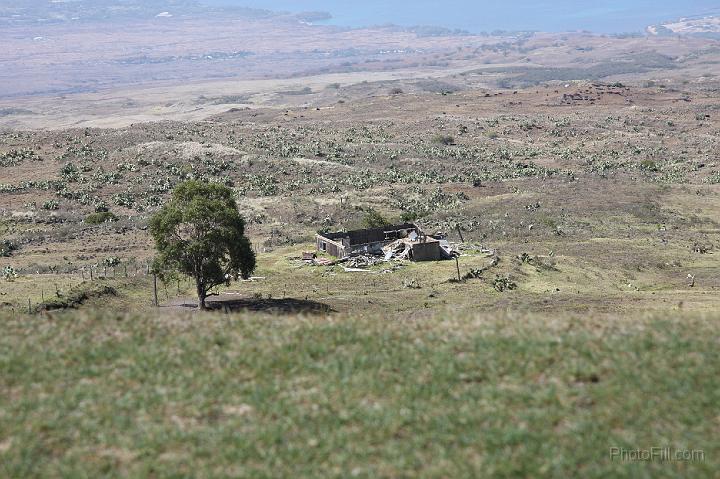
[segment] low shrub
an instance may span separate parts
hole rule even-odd
[[[117,296],[117,291],[113,288],[107,285],[89,283],[85,282],[73,288],[64,296],[47,300],[39,305],[35,308],[37,312],[77,308],[85,302],[91,299],[99,298],[109,296]]]
[[[369,209],[365,215],[362,222],[363,228],[378,228],[390,225],[392,223],[375,209]]]
[[[85,217],[85,223],[93,225],[97,225],[110,222],[115,222],[119,220],[117,216],[111,212],[107,211],[102,212],[98,212],[90,214]]]
[[[0,240],[0,257],[9,257],[12,255],[13,251],[17,250],[17,245],[9,240]]]
[[[432,140],[433,143],[439,144],[447,146],[452,145],[456,142],[453,136],[449,135],[442,134],[438,134],[433,137]]]

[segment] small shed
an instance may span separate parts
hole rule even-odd
[[[420,234],[419,228],[414,224],[405,224],[344,232],[318,234],[316,238],[317,251],[325,252],[335,257],[342,258],[360,254],[382,254],[382,248],[391,242],[411,236],[415,237]]]

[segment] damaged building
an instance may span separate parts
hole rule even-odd
[[[408,223],[377,228],[331,233],[318,234],[316,239],[318,251],[327,253],[338,258],[346,258],[363,255],[382,256],[387,260],[394,259],[406,259],[414,261],[436,261],[453,258],[453,253],[447,241],[442,238],[437,238],[427,235],[414,224]]]

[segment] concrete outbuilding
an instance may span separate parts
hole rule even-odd
[[[362,255],[385,256],[387,260],[391,258],[406,259],[414,261],[437,261],[450,258],[451,253],[448,247],[444,247],[443,241],[426,235],[414,224],[407,223],[379,228],[332,233],[318,234],[316,238],[317,250],[339,258],[345,258]]]

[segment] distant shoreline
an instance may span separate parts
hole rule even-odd
[[[426,31],[434,29],[457,34],[481,34],[496,32],[524,32],[528,31],[554,33],[587,32],[598,34],[643,34],[655,27],[684,20],[690,21],[720,14],[720,7],[706,5],[703,0],[690,5],[678,6],[661,1],[651,9],[642,8],[637,2],[628,7],[629,2],[608,0],[596,7],[579,7],[566,0],[558,0],[551,3],[516,0],[517,8],[509,14],[508,7],[501,5],[474,6],[462,0],[447,0],[440,12],[428,2],[419,1],[418,6],[411,9],[402,6],[402,2],[390,3],[368,0],[363,5],[334,3],[327,0],[307,0],[301,4],[278,0],[202,0],[177,3],[161,0],[148,4],[138,0],[128,0],[121,9],[78,2],[64,2],[30,6],[0,6],[0,24],[15,24],[33,25],[90,21],[112,22],[121,20],[182,17],[229,13],[251,18],[283,17],[309,25],[326,26],[348,29],[359,29],[380,26]]]
[[[520,5],[512,15],[508,15],[507,8],[501,5],[487,5],[480,7],[466,6],[460,15],[457,11],[462,2],[449,0],[441,13],[437,11],[430,12],[426,2],[421,2],[412,10],[406,11],[399,7],[369,0],[361,7],[354,5],[335,4],[325,0],[310,1],[299,7],[280,0],[258,0],[250,3],[253,7],[286,12],[290,15],[301,16],[305,14],[298,8],[312,8],[327,14],[326,18],[310,21],[310,24],[353,29],[392,25],[404,28],[415,28],[422,26],[441,27],[450,30],[460,30],[472,34],[479,34],[496,31],[531,31],[553,33],[585,31],[598,34],[622,34],[645,33],[649,26],[658,25],[681,18],[691,19],[720,13],[720,8],[699,4],[676,6],[671,1],[669,5],[655,5],[649,10],[641,5],[628,6],[626,2],[605,1],[602,6],[577,8],[573,2],[559,1],[543,8],[543,2],[525,2],[529,5]]]

